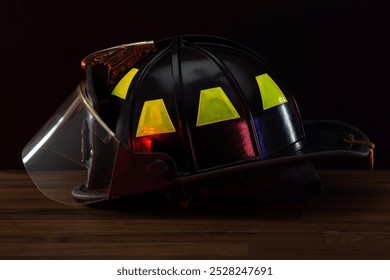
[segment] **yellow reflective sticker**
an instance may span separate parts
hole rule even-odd
[[[135,68],[132,68],[118,83],[113,90],[111,94],[116,96],[120,98],[125,100],[127,95],[128,90],[133,79],[139,70]]]
[[[265,110],[278,105],[288,102],[285,96],[281,90],[268,74],[261,74],[263,75],[256,76],[256,78],[260,91],[262,99],[263,106],[263,110]]]
[[[136,134],[136,137],[140,137],[145,136],[159,134],[174,132],[176,131],[174,127],[170,118],[163,99],[158,99],[154,100],[146,101],[143,106],[140,117]]]
[[[200,126],[214,123],[229,120],[240,118],[240,116],[227,96],[221,87],[217,87],[201,90],[198,111],[197,121],[196,126]]]

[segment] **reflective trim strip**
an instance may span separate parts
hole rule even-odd
[[[145,136],[159,134],[174,132],[176,131],[172,122],[170,118],[163,99],[157,99],[155,100],[145,101],[141,113],[136,134],[136,137],[140,137]]]
[[[201,90],[198,111],[197,121],[196,126],[201,126],[223,121],[235,119],[240,118],[240,116],[227,96],[221,87],[212,88]]]
[[[113,90],[111,94],[116,96],[124,100],[126,99],[127,93],[131,83],[134,77],[137,73],[139,70],[135,68],[132,68],[118,83]]]
[[[262,99],[263,106],[263,110],[265,110],[284,103],[288,102],[288,101],[283,93],[276,83],[275,83],[269,75],[266,73],[255,77],[258,84]]]

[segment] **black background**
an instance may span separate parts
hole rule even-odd
[[[333,119],[351,123],[365,131],[376,144],[376,166],[380,169],[390,169],[389,124],[390,116],[388,98],[390,91],[390,40],[389,11],[385,6],[385,1],[341,1],[325,0],[267,1],[262,0],[216,1],[205,0],[189,1],[168,0],[160,1],[41,1],[3,0],[0,5],[0,48],[1,54],[0,81],[1,169],[23,168],[20,154],[23,147],[84,77],[80,64],[82,58],[93,51],[125,43],[149,40],[157,40],[181,34],[204,34],[220,36],[242,43],[265,57],[273,66],[294,94],[298,102],[303,119]],[[362,167],[353,163],[342,167]],[[338,165],[334,161],[329,163],[330,167]]]

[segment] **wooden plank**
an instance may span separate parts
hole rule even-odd
[[[40,193],[24,171],[0,171],[0,259],[191,259],[390,259],[390,171],[380,170],[372,172],[357,170],[319,170],[324,182],[325,191],[322,197],[308,203],[297,205],[263,205],[250,200],[215,200],[199,197],[190,208],[184,209],[171,204],[157,196],[144,196],[86,206],[69,206],[52,201]]]

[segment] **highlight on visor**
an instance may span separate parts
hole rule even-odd
[[[79,204],[95,202],[101,200],[108,199],[109,187],[114,163],[119,142],[115,138],[113,133],[100,119],[88,101],[85,92],[85,84],[82,83],[30,142],[23,148],[22,159],[27,171],[39,189],[46,195],[54,200],[68,204]],[[104,157],[104,161],[98,160]]]

